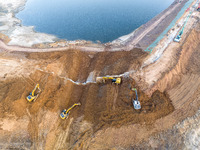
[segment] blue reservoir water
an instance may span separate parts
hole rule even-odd
[[[35,26],[36,31],[55,35],[59,38],[70,40],[74,40],[81,39],[94,41],[98,40],[104,43],[111,41],[119,37],[130,33],[137,28],[150,20],[169,6],[174,0],[28,0],[26,4],[25,9],[17,14],[17,17],[22,20],[23,25],[30,26]]]

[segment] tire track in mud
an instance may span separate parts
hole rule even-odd
[[[63,132],[59,135],[57,140],[53,149],[56,150],[64,149],[64,147],[66,143],[67,138],[69,134],[69,130],[72,123],[74,119],[72,118],[70,118],[69,122],[65,131],[61,131]]]
[[[200,86],[200,79],[199,75],[192,74],[190,75],[185,75],[182,79],[181,84],[180,84],[175,88],[169,91],[170,97],[175,108],[175,109],[179,109],[183,106],[184,106],[186,102],[190,99],[199,88]]]
[[[113,99],[113,110],[115,110],[116,104],[117,99],[118,95],[119,88],[118,85],[115,85],[115,87]]]
[[[39,127],[38,116],[34,115],[31,115],[28,109],[28,108],[26,110],[28,117],[29,115],[29,119],[30,121],[28,127],[29,125],[29,130],[30,130],[29,132],[33,133],[30,135],[32,135],[31,139],[32,137],[32,142],[33,146],[32,144],[33,149],[37,149],[39,146],[39,140],[38,142],[39,136],[39,130],[38,132]]]

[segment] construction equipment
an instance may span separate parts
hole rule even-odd
[[[182,33],[183,33],[183,31],[184,27],[181,31],[182,32],[178,32],[180,33],[175,37],[177,38],[174,38],[175,43],[176,42],[180,42]]]
[[[198,10],[200,13],[200,3],[197,8],[197,12]]]
[[[189,18],[190,18],[192,12],[191,10],[187,17],[181,30],[178,35],[174,38],[174,42],[180,42],[181,38],[182,35],[185,27],[187,23]]]
[[[38,98],[39,94],[41,91],[39,87],[39,84],[36,84],[35,89],[34,87],[33,91],[29,94],[30,95],[25,98],[30,102],[34,101]],[[36,95],[36,91],[38,89],[37,93]]]
[[[67,119],[69,114],[69,111],[73,108],[78,105],[81,105],[81,103],[76,103],[74,104],[70,107],[70,108],[66,110],[66,109],[63,110],[60,115],[61,119]]]
[[[139,102],[136,88],[132,88],[133,91],[135,91],[136,97],[136,99],[132,99],[132,104],[133,102],[134,109],[139,110],[137,109],[141,109],[141,107],[140,102]]]
[[[121,84],[121,77],[117,77],[107,76],[105,77],[97,77],[96,80],[97,83],[106,83],[107,80],[111,80],[113,84],[114,83],[117,85]]]

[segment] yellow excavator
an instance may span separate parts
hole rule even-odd
[[[66,109],[63,110],[60,115],[61,119],[67,119],[69,114],[69,111],[76,106],[81,105],[81,103],[77,103],[73,104],[70,108],[66,110]]]
[[[97,77],[96,80],[97,83],[106,83],[107,80],[111,80],[113,84],[114,83],[117,85],[121,84],[121,77],[117,77],[107,76],[105,77]]]
[[[29,94],[30,95],[25,98],[30,102],[34,101],[38,98],[39,94],[41,91],[39,87],[39,84],[36,84],[35,89],[34,87],[33,91]],[[38,89],[37,93],[36,95],[36,91]]]

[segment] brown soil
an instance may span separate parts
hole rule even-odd
[[[1,39],[4,43],[8,44],[7,43],[11,40],[7,35],[0,33],[0,41]]]
[[[174,107],[174,111],[163,117],[154,120],[152,116],[150,117],[150,114],[154,113],[155,109],[147,115],[142,112],[138,115],[141,115],[140,121],[146,119],[144,115],[149,116],[147,119],[152,119],[152,122],[155,121],[151,126],[151,124],[147,125],[147,122],[142,123],[138,124],[134,124],[134,118],[132,123],[122,126],[118,128],[108,126],[107,130],[99,130],[95,135],[89,144],[88,149],[94,149],[97,147],[100,149],[107,149],[114,148],[119,149],[122,147],[128,149],[159,149],[159,145],[152,148],[150,145],[143,147],[142,142],[147,141],[154,135],[158,133],[172,129],[172,127],[186,118],[192,116],[196,113],[200,106],[200,84],[199,59],[199,40],[200,36],[199,30],[194,29],[189,35],[180,47],[177,48],[177,43],[174,47],[175,54],[179,51],[177,55],[171,55],[173,56],[170,60],[170,67],[166,69],[166,70],[158,81],[159,82],[155,82],[153,87],[146,90],[145,93],[152,96],[150,99],[156,100],[156,97],[152,98],[155,95],[159,95],[158,93],[169,95],[171,101]],[[108,116],[106,119],[110,119],[110,125],[114,124],[113,119],[119,119],[118,115],[114,115],[109,118]],[[155,66],[152,71],[153,72],[161,67],[163,63],[160,62],[153,64]],[[163,141],[158,141],[164,143],[161,145],[165,146],[169,144],[169,148],[170,144],[174,145],[176,141],[175,139],[172,144],[167,140]],[[166,56],[167,52],[173,52],[172,49],[167,49],[163,56]],[[164,106],[170,107],[171,104],[165,103]],[[127,120],[129,120],[129,116],[131,116],[134,114],[129,113]],[[141,87],[139,92],[141,96]],[[160,103],[165,100],[159,100]],[[162,110],[165,110],[165,107],[162,107]],[[158,145],[160,144],[153,143],[152,144]],[[173,48],[171,45],[169,48]],[[146,70],[150,70],[148,67]],[[156,91],[160,89],[160,92]],[[123,116],[120,112],[119,114]],[[159,115],[159,113],[156,114]],[[156,117],[156,115],[153,116]]]
[[[91,128],[76,134],[81,136],[80,137],[74,136],[70,138],[72,146],[77,139],[85,137],[85,132],[87,132],[87,136],[89,136],[100,129],[113,126],[118,127],[134,123],[141,123],[152,124],[157,119],[167,115],[173,111],[174,109],[167,94],[157,91],[150,97],[144,94],[136,84],[133,79],[124,77],[122,80],[122,84],[118,86],[110,83],[102,84],[91,83],[86,85],[77,85],[65,79],[67,78],[84,83],[91,72],[95,72],[95,76],[97,76],[121,74],[131,69],[137,70],[140,66],[143,59],[147,54],[138,49],[127,52],[114,52],[88,53],[79,51],[75,51],[43,53],[18,53],[18,55],[25,55],[26,59],[34,61],[40,69],[34,68],[37,70],[31,73],[29,77],[22,76],[17,78],[6,79],[5,81],[0,83],[1,98],[0,101],[1,118],[7,117],[9,113],[19,118],[26,116],[30,118],[27,131],[30,135],[33,146],[35,148],[39,146],[41,129],[40,124],[45,124],[42,118],[45,117],[45,112],[49,111],[57,114],[56,118],[58,120],[58,124],[53,128],[59,129],[59,133],[68,129],[67,128],[66,124],[69,120],[64,121],[58,118],[60,112],[64,109],[69,107],[79,101],[82,105],[73,109],[70,114],[70,118],[77,118],[83,117],[81,122],[85,121],[91,124]],[[28,103],[25,98],[34,87],[36,83],[39,83],[42,91],[36,101],[32,103]],[[139,99],[143,108],[138,112],[133,109],[131,98],[136,96],[131,92],[130,87],[135,87],[138,89]],[[77,124],[77,119],[75,119],[71,124]],[[57,138],[54,137],[54,143]]]
[[[135,97],[134,93],[130,92],[130,90],[126,87],[132,86],[130,87],[134,87],[138,86],[134,84],[134,81],[127,80],[123,80],[123,85],[120,87],[112,87],[110,86],[108,90],[111,91],[107,97],[106,103],[107,105],[105,112],[104,110],[100,119],[105,124],[109,126],[115,126],[119,127],[123,125],[130,124],[142,123],[151,124],[157,119],[166,115],[173,111],[174,109],[170,101],[168,96],[164,93],[158,92],[160,91],[155,91],[151,97],[150,98],[140,90],[138,92],[142,108],[138,111],[134,109],[131,100],[132,97]],[[117,97],[115,109],[111,109],[113,108],[113,97],[116,93],[115,92],[117,91]]]
[[[122,84],[118,86],[111,83],[101,84],[94,83],[80,84],[86,82],[88,78],[93,79],[98,76],[111,75],[118,75],[133,70],[138,71],[147,54],[140,49],[134,49],[130,51],[110,52],[85,52],[77,50],[72,50],[56,52],[44,52],[36,53],[20,52],[2,53],[1,57],[3,65],[0,75],[0,136],[0,149],[86,149],[91,149],[132,148],[133,145],[142,141],[159,132],[169,129],[175,124],[189,116],[193,115],[200,106],[200,76],[199,63],[200,34],[198,30],[193,30],[189,35],[181,47],[178,46],[179,53],[175,52],[169,58],[172,62],[165,70],[160,78],[154,83],[152,88],[144,90],[141,84],[146,81],[142,78],[139,86],[137,79],[127,76],[122,76]],[[42,91],[35,102],[29,103],[25,98],[38,82]],[[135,93],[131,91],[131,87],[137,88],[139,98],[142,108],[138,111],[134,110],[131,100],[135,97]],[[71,110],[68,120],[63,120],[58,116],[62,110],[68,108],[79,101],[82,106],[77,106]],[[152,69],[158,71],[162,65],[162,61],[146,67],[149,75]],[[162,55],[167,56],[169,49]]]

